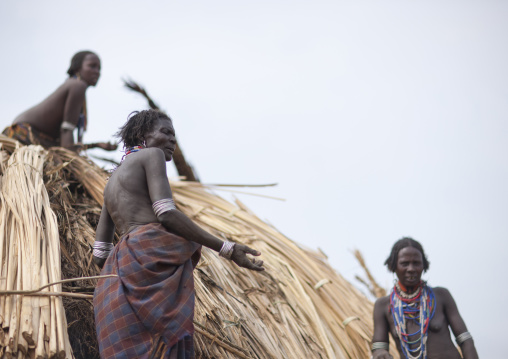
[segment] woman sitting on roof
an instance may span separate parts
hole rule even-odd
[[[167,348],[163,358],[194,358],[193,340],[194,292],[193,269],[199,259],[202,245],[210,248],[239,266],[258,271],[264,270],[262,261],[247,258],[247,253],[258,257],[259,252],[244,245],[220,240],[200,228],[175,207],[166,172],[166,161],[171,161],[176,143],[172,122],[168,116],[156,110],[148,110],[135,113],[120,130],[118,134],[124,143],[126,153],[122,162],[109,179],[104,192],[104,203],[96,233],[96,241],[94,245],[94,261],[100,266],[104,265],[101,275],[115,274],[119,277],[100,279],[93,295],[97,333],[101,358],[153,358],[160,342],[165,343]],[[113,238],[116,227],[123,237],[113,250]]]
[[[91,51],[81,51],[74,55],[68,70],[69,78],[47,98],[38,104],[19,115],[10,126],[4,130],[3,134],[26,145],[33,144],[39,144],[46,148],[56,146],[77,150],[98,147],[108,151],[116,149],[118,146],[108,143],[98,143],[82,145],[82,136],[87,127],[86,104],[85,92],[89,86],[95,86],[99,80],[101,65],[99,57]],[[77,144],[74,143],[73,130],[77,128]]]
[[[376,301],[374,311],[374,332],[372,350],[374,359],[386,359],[393,358],[388,351],[389,332],[395,341],[401,358],[417,358],[428,359],[435,358],[460,359],[461,357],[450,336],[449,327],[451,328],[465,359],[477,359],[478,355],[472,337],[467,328],[450,293],[446,288],[438,287],[431,288],[426,282],[421,280],[422,272],[427,271],[429,267],[429,262],[420,243],[409,237],[405,237],[395,243],[390,254],[385,263],[390,271],[396,273],[398,280],[389,296],[380,298]]]

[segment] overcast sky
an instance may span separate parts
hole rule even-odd
[[[358,247],[381,285],[391,286],[393,278],[383,265],[393,243],[402,236],[412,236],[423,244],[432,265],[425,277],[431,285],[448,287],[454,297],[483,358],[500,358],[507,354],[503,346],[508,312],[502,308],[508,296],[506,260],[508,252],[508,167],[506,162],[508,125],[508,1],[279,1],[23,1],[5,0],[0,3],[1,84],[0,88],[1,128],[7,126],[21,112],[41,101],[64,81],[71,56],[82,49],[96,50],[102,61],[102,75],[97,87],[87,90],[89,126],[85,141],[109,140],[131,111],[147,108],[143,98],[122,88],[121,78],[132,78],[145,86],[151,96],[172,117],[182,149],[204,183],[259,184],[277,182],[278,187],[247,191],[285,198],[285,202],[240,195],[240,199],[256,213],[299,244],[326,252],[332,266],[350,280],[362,272],[350,252]],[[121,159],[121,152],[113,154],[94,150],[90,154]],[[231,193],[219,192],[229,200]]]

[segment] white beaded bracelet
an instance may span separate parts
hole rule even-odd
[[[225,258],[226,259],[230,260],[233,253],[235,244],[234,242],[224,241],[222,246],[219,252],[219,256],[221,256]]]

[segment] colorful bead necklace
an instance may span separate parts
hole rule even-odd
[[[145,148],[144,146],[140,145],[138,146],[128,147],[124,147],[125,154],[122,157],[122,158],[119,165],[114,168],[113,168],[109,171],[111,175],[112,174],[118,169],[125,159],[126,157],[135,152],[137,152]]]
[[[417,290],[410,294],[407,293],[407,290],[398,280],[395,284],[395,286],[397,290],[398,295],[405,299],[413,299],[421,294],[422,286],[421,284],[419,285]]]
[[[139,145],[138,146],[128,147],[125,149],[125,153],[121,161],[123,162],[124,159],[131,154],[139,151],[145,148],[143,147],[145,146]]]
[[[415,293],[409,294],[402,289],[406,289],[399,283],[395,285],[390,296],[390,301],[391,311],[396,331],[400,341],[403,354],[406,359],[427,359],[427,341],[429,324],[434,315],[436,306],[435,297],[431,287],[427,286],[426,282],[422,281]],[[420,328],[412,333],[407,333],[407,322],[413,321]],[[419,335],[418,339],[410,341],[409,337]],[[410,349],[413,344],[419,344],[416,348]]]
[[[140,145],[135,146],[126,148],[125,152],[125,156],[127,156],[132,153],[137,152],[142,149],[144,149],[144,146]]]

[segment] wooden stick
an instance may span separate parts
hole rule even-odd
[[[37,293],[44,289],[54,285],[82,280],[96,279],[105,278],[118,277],[118,275],[110,274],[112,275],[104,275],[84,277],[61,280],[44,285],[37,289],[31,290],[20,290],[0,291],[0,295],[5,295],[22,294],[26,296],[33,295],[45,295],[41,293]],[[47,292],[50,293],[58,293],[56,292]],[[61,294],[65,296],[65,293]],[[62,292],[57,292],[60,293]]]
[[[24,294],[23,291],[12,291],[12,293],[8,293],[4,295],[17,295],[31,297],[67,297],[72,298],[89,299],[93,299],[93,295],[87,294],[76,293],[66,292],[50,292],[34,293]]]

